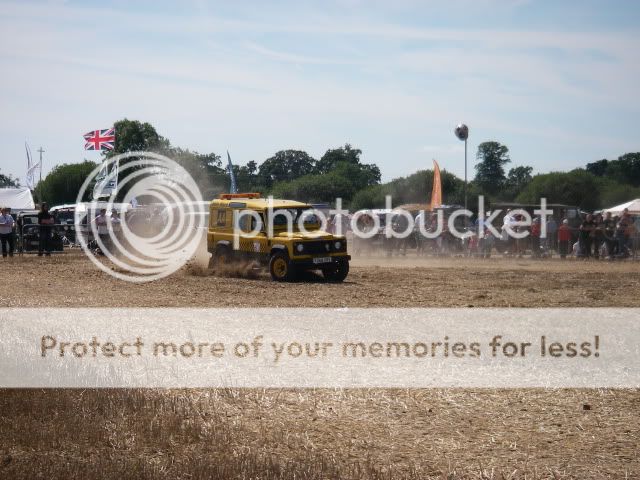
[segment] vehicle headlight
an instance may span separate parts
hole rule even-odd
[[[302,253],[304,250],[304,246],[302,243],[298,243],[295,248],[298,253]]]
[[[325,246],[326,251],[330,251],[331,246],[330,245],[329,243],[326,243]]]
[[[340,241],[336,241],[334,244],[334,246],[336,250],[340,250],[342,247],[342,243]]]

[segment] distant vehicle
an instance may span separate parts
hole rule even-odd
[[[51,207],[49,211],[56,217],[56,223],[60,224],[60,229],[63,236],[63,243],[68,244],[76,244],[76,230],[74,222],[75,210],[76,204],[68,204],[66,205],[62,205]]]
[[[278,281],[289,281],[294,279],[299,272],[307,270],[320,270],[327,281],[342,282],[348,275],[350,257],[347,253],[347,242],[345,236],[337,236],[321,230],[318,219],[314,216],[311,205],[291,200],[273,200],[273,210],[286,210],[293,218],[293,231],[288,232],[286,215],[275,213],[273,218],[269,218],[269,201],[260,197],[258,193],[240,193],[238,194],[224,194],[211,202],[207,240],[208,251],[212,254],[210,266],[223,265],[234,260],[245,259],[255,260],[268,267],[272,279]],[[234,212],[247,211],[254,211],[260,217],[260,223],[248,215],[241,218],[240,224],[234,225]],[[238,229],[249,236],[239,238],[239,247],[234,249],[234,239]],[[301,231],[298,226],[299,219],[305,219],[304,225],[307,232]],[[269,235],[267,224],[273,223],[273,236]],[[253,230],[259,229],[258,233],[252,234]]]
[[[559,223],[564,219],[568,219],[571,228],[578,228],[581,223],[585,212],[582,212],[579,207],[562,204],[552,204],[550,203],[546,205],[547,209],[552,210],[554,219]],[[491,203],[491,210],[502,210],[493,226],[501,226],[502,222],[507,210],[522,209],[528,212],[533,217],[537,215],[533,211],[542,207],[538,204],[524,204],[509,202]]]
[[[51,207],[49,211],[56,217],[56,223],[60,225],[59,230],[61,231],[64,243],[78,244],[78,236],[81,234],[86,236],[88,243],[92,238],[90,228],[87,221],[94,218],[102,208],[112,208],[122,214],[132,208],[130,204],[116,203],[109,205],[109,202],[99,201],[97,202],[86,202],[75,204],[64,204]],[[76,215],[78,219],[79,228],[76,229]]]
[[[18,251],[22,253],[28,253],[39,251],[40,233],[40,227],[38,223],[38,211],[23,211],[18,214],[16,219],[18,242]],[[64,230],[58,225],[53,225],[52,230],[51,248],[53,252],[63,252],[63,242]]]

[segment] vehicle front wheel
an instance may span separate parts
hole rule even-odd
[[[335,283],[343,282],[347,276],[349,272],[349,261],[341,259],[336,262],[338,263],[324,269],[323,270],[323,275],[326,280],[330,282],[337,282]]]
[[[282,252],[276,253],[270,258],[269,267],[271,278],[276,281],[292,281],[295,277],[295,270],[287,255]]]

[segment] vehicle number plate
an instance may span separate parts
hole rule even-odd
[[[332,258],[330,257],[318,257],[313,259],[313,263],[316,264],[332,263]]]

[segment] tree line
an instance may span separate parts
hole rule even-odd
[[[332,202],[338,197],[342,198],[345,205],[354,209],[383,207],[385,195],[392,195],[394,206],[407,203],[425,203],[429,201],[433,177],[433,170],[424,170],[382,184],[379,166],[362,162],[362,151],[347,143],[343,146],[329,149],[318,160],[302,150],[289,149],[279,151],[260,163],[252,160],[243,165],[234,164],[233,168],[240,191],[253,191],[279,198],[289,198],[309,202]],[[470,207],[474,209],[478,194],[486,195],[488,201],[513,201],[521,203],[537,203],[542,196],[552,203],[563,203],[591,210],[640,197],[640,153],[628,153],[615,160],[602,159],[575,170],[533,175],[533,168],[529,166],[515,166],[506,170],[511,161],[508,147],[496,141],[480,143],[476,154],[475,175],[468,187]],[[187,170],[197,182],[204,198],[214,198],[217,194],[230,191],[230,180],[225,161],[220,154],[210,153],[204,154],[174,146],[150,124],[133,120],[123,119],[115,123],[116,135],[115,149],[106,154],[105,158],[132,151],[150,151],[165,155],[175,160]],[[52,170],[36,189],[37,195],[51,204],[74,203],[80,187],[90,172],[98,165],[94,162],[86,160],[81,163],[59,165]],[[464,200],[464,182],[452,173],[441,170],[443,201],[448,204],[462,204]]]

